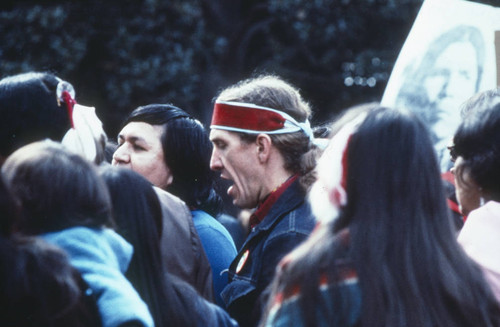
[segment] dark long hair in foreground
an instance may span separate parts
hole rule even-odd
[[[347,150],[347,190],[348,201],[337,220],[304,244],[300,250],[296,260],[286,267],[276,288],[285,292],[299,284],[302,293],[301,308],[307,325],[313,326],[319,310],[327,318],[332,310],[319,299],[318,282],[320,276],[326,275],[331,282],[339,277],[339,257],[348,261],[356,270],[362,295],[361,316],[357,326],[404,326],[408,327],[437,326],[500,326],[500,310],[479,269],[457,244],[447,209],[436,158],[428,131],[416,117],[409,113],[377,106],[371,110],[357,131],[351,136]],[[340,307],[349,303],[337,287],[332,287],[332,297]],[[347,227],[350,233],[350,241],[347,247],[343,246],[337,233]]]
[[[136,289],[149,308],[156,326],[195,326],[197,316],[189,302],[197,294],[185,287],[174,282],[171,275],[166,271],[161,258],[160,245],[160,240],[162,228],[162,213],[159,200],[152,186],[145,178],[131,170],[117,167],[107,166],[101,168],[101,175],[108,187],[112,202],[114,219],[116,220],[117,232],[123,236],[134,248],[134,254],[128,269],[125,275]]]

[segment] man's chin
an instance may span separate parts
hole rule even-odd
[[[244,203],[242,203],[241,199],[240,199],[237,197],[232,197],[232,201],[233,205],[234,205],[241,209],[245,209]]]
[[[233,198],[232,202],[234,206],[235,206],[242,209],[238,203],[237,199],[235,199]]]
[[[233,205],[234,205],[240,209],[248,210],[252,210],[256,208],[257,206],[257,204],[253,202],[245,202],[240,200],[242,199],[233,199]]]

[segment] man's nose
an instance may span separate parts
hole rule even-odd
[[[219,156],[218,155],[215,150],[212,153],[210,161],[210,166],[211,170],[217,171],[222,169],[223,167],[222,163]]]
[[[126,151],[126,146],[122,146],[124,145],[120,146],[119,146],[114,153],[113,156],[112,164],[116,165],[117,164],[125,164],[129,162],[130,160],[130,156],[127,150]]]

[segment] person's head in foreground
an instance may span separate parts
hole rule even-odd
[[[60,141],[70,127],[70,121],[65,104],[58,101],[57,92],[57,87],[61,80],[55,75],[47,73],[30,72],[6,77],[0,80],[0,113],[2,117],[0,121],[0,162],[4,161],[7,156],[20,147],[29,143],[47,138]]]
[[[75,91],[72,84],[50,73],[34,72],[29,72],[6,77],[0,80],[0,136],[0,166],[13,151],[32,142],[48,139],[64,143],[67,147],[96,163],[101,163],[104,159],[104,145],[107,138],[101,123],[95,112],[95,108],[77,104],[75,97]]]
[[[113,225],[110,213],[111,209],[109,195],[105,185],[98,175],[95,166],[84,158],[67,150],[62,144],[46,140],[29,144],[17,150],[7,159],[2,167],[2,173],[5,181],[15,198],[21,206],[21,218],[15,225],[16,229],[24,233],[34,235],[62,230],[68,228],[78,226],[97,228]]]

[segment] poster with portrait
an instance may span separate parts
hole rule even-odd
[[[495,31],[500,31],[500,8],[462,0],[425,0],[398,57],[382,99],[382,104],[388,106],[405,107],[419,115],[428,125],[431,130],[442,172],[447,170],[452,166],[446,148],[461,120],[460,109],[462,103],[477,92],[497,87],[497,74],[495,47]]]

